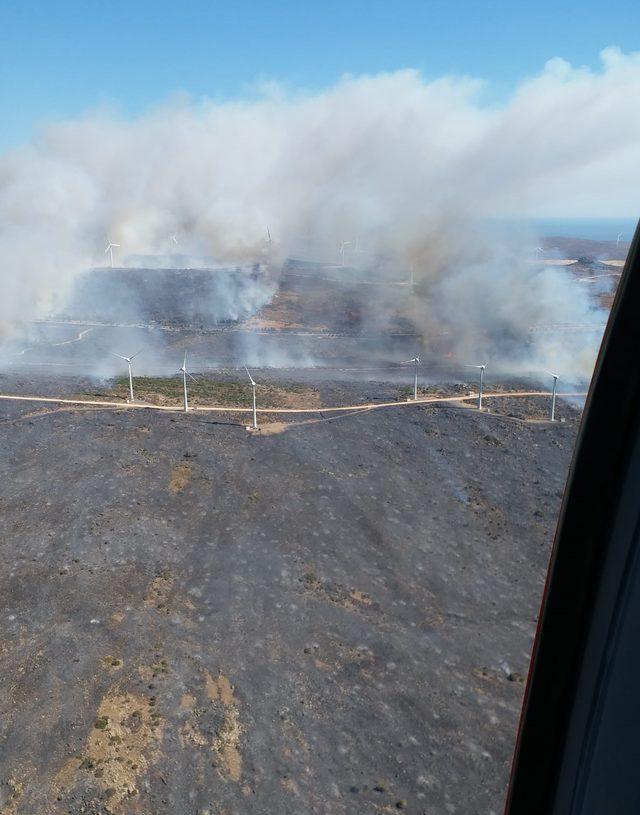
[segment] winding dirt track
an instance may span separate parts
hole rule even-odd
[[[257,408],[257,414],[306,414],[343,413],[355,411],[365,411],[383,408],[394,408],[444,403],[464,402],[477,399],[477,393],[464,396],[430,397],[407,401],[397,401],[328,407],[308,408]],[[140,409],[176,412],[185,412],[182,406],[162,406],[136,402],[132,403],[97,400],[79,400],[51,397],[43,397],[0,394],[0,400],[98,407],[118,409]],[[252,413],[252,408],[231,406],[191,406],[188,412],[223,413]],[[513,392],[483,393],[483,399],[529,397],[543,397],[553,395],[548,391],[517,391]],[[575,392],[573,393],[558,393],[556,397],[586,397],[586,392]]]

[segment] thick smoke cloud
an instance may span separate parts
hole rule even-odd
[[[460,353],[465,353],[469,334],[477,330],[491,333],[498,319],[505,335],[523,330],[537,318],[543,301],[547,322],[595,319],[584,288],[576,287],[565,272],[535,270],[522,261],[523,241],[536,238],[519,235],[513,246],[477,226],[485,220],[536,215],[618,215],[635,213],[640,177],[640,54],[624,55],[612,48],[603,51],[598,71],[575,68],[556,57],[536,76],[522,83],[503,106],[483,104],[483,83],[469,78],[446,77],[430,81],[413,70],[344,79],[320,94],[290,94],[270,85],[257,99],[224,103],[174,103],[131,121],[100,112],[47,128],[34,144],[0,157],[0,272],[3,282],[0,322],[5,332],[19,321],[41,315],[64,296],[79,271],[103,263],[106,238],[122,245],[122,255],[168,254],[170,234],[178,234],[182,253],[215,257],[219,262],[250,263],[266,259],[266,228],[272,233],[271,263],[305,248],[336,263],[340,240],[357,237],[370,256],[384,256],[413,269],[417,280],[428,284],[429,299],[415,304],[415,321],[446,322],[461,339]]]

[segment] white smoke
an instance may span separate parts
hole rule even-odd
[[[373,76],[348,77],[320,94],[288,94],[270,85],[256,101],[174,103],[131,121],[100,112],[47,128],[33,145],[6,153],[0,160],[0,272],[3,283],[0,323],[6,328],[43,313],[85,267],[105,263],[104,248],[107,238],[121,245],[123,255],[166,254],[170,234],[179,235],[180,251],[238,263],[263,259],[267,227],[282,259],[306,241],[338,260],[339,242],[356,236],[369,252],[413,265],[416,277],[431,282],[437,314],[417,303],[417,319],[439,320],[459,327],[492,328],[486,321],[504,318],[515,332],[535,321],[542,300],[549,320],[592,319],[593,311],[583,287],[576,287],[565,272],[535,273],[476,227],[473,242],[465,238],[472,226],[487,219],[536,215],[619,215],[636,213],[640,176],[640,54],[625,55],[611,47],[602,52],[599,71],[573,67],[559,58],[549,61],[540,75],[523,82],[501,107],[482,104],[482,82],[451,76],[428,82],[413,69]]]

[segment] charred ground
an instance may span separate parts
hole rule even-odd
[[[402,274],[387,289],[385,319],[377,323],[377,289],[350,270],[291,261],[279,277],[278,288],[230,325],[218,325],[218,297],[197,301],[203,272],[167,273],[169,292],[157,293],[148,276],[137,277],[129,326],[114,313],[86,315],[93,288],[121,283],[129,273],[107,270],[85,280],[77,302],[81,321],[42,323],[15,353],[12,367],[0,373],[2,392],[125,399],[128,383],[112,353],[147,348],[136,364],[136,396],[152,404],[180,404],[182,381],[173,374],[186,353],[199,383],[190,382],[192,402],[248,407],[250,393],[241,363],[253,364],[262,406],[315,408],[317,415],[261,417],[262,431],[248,434],[246,413],[189,414],[0,402],[0,532],[4,569],[0,575],[3,627],[0,696],[0,812],[7,815],[306,813],[326,815],[404,811],[415,813],[497,813],[501,811],[543,580],[579,414],[560,402],[557,423],[547,423],[549,399],[485,399],[488,414],[464,406],[391,408],[327,418],[322,406],[406,400],[412,388],[412,369],[397,365],[421,350],[420,393],[469,393],[469,369],[452,370],[434,335],[424,349],[404,318],[413,288]],[[198,321],[174,308],[177,284],[201,309]],[[531,383],[490,379],[486,390],[531,389]],[[600,271],[594,258],[576,263],[575,274],[590,277]],[[277,360],[280,367],[260,371],[260,359]],[[145,305],[143,325],[135,325],[141,300]],[[73,375],[92,370],[92,380]]]
[[[462,408],[407,408],[267,427],[262,434],[249,435],[237,416],[209,417],[139,411],[52,410],[3,403],[0,503],[3,555],[2,743],[0,805],[4,813],[205,813],[500,812],[544,573],[576,427],[576,413],[565,407],[563,424],[530,423]],[[342,401],[360,387],[361,397],[397,392],[397,385],[325,383],[318,399]]]

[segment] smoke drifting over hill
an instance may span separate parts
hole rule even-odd
[[[474,79],[449,77],[428,81],[415,71],[349,78],[318,94],[291,94],[271,85],[252,101],[174,103],[131,121],[100,112],[49,127],[34,144],[0,157],[0,271],[4,285],[0,321],[5,331],[17,322],[42,314],[63,296],[80,270],[103,262],[106,238],[121,245],[123,255],[169,254],[171,234],[178,235],[181,252],[247,265],[271,257],[271,266],[304,248],[337,263],[340,240],[358,240],[363,252],[357,263],[384,256],[387,265],[412,267],[417,284],[412,317],[417,325],[443,322],[459,337],[458,353],[467,353],[468,337],[478,331],[503,342],[506,354],[534,322],[600,321],[582,289],[563,270],[541,270],[525,263],[526,245],[535,246],[533,235],[498,235],[482,225],[487,220],[536,214],[583,215],[632,212],[640,185],[640,108],[632,102],[640,97],[640,56],[605,50],[598,71],[574,68],[560,59],[551,60],[540,74],[521,84],[502,107],[482,104],[483,85]],[[583,362],[563,342],[566,363],[588,371],[595,348],[583,349]],[[545,363],[556,351],[541,344],[531,352]],[[275,241],[266,243],[267,226]]]

